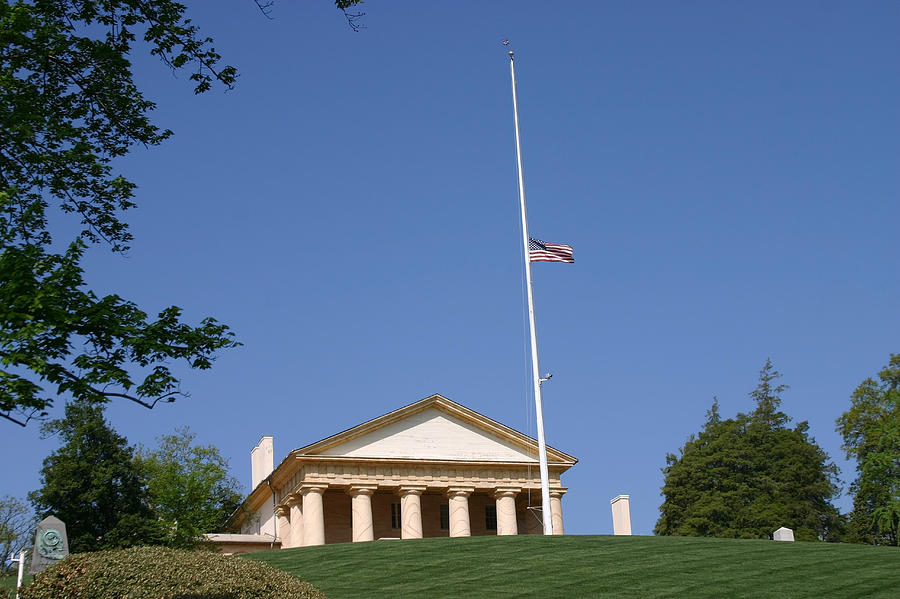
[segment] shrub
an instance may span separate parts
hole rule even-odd
[[[35,577],[31,584],[23,589],[20,595],[22,599],[269,599],[325,599],[324,595],[312,586],[286,573],[259,562],[221,555],[210,551],[193,552],[156,547],[141,547],[122,550],[72,554]]]

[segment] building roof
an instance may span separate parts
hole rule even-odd
[[[434,394],[423,399],[306,446],[293,450],[289,456],[320,455],[378,458],[438,459],[537,462],[538,441],[526,435],[438,394]],[[574,464],[578,459],[548,446],[547,451],[548,462]],[[495,444],[494,455],[484,455],[485,442]],[[429,443],[423,443],[423,435],[437,434]],[[456,433],[456,438],[449,438],[440,434]],[[460,441],[470,444],[461,447]],[[447,443],[456,443],[450,448]]]
[[[282,460],[274,470],[258,484],[245,501],[245,505],[256,506],[271,493],[271,485],[280,486],[292,476],[304,461],[328,459],[339,460],[371,460],[397,462],[420,461],[433,463],[452,462],[511,464],[537,464],[538,444],[537,440],[438,394],[433,395],[313,443],[293,450]],[[566,470],[577,462],[577,458],[547,445],[548,466]]]

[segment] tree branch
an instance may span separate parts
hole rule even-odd
[[[271,14],[273,5],[274,5],[274,0],[264,1],[266,0],[254,0],[259,9],[262,13],[267,19],[272,20]]]
[[[362,12],[356,13],[348,12],[347,8],[342,7],[341,9],[343,13],[347,20],[349,26],[354,32],[358,32],[362,29],[367,27],[359,22],[366,13]]]
[[[138,404],[148,409],[153,409],[158,402],[164,399],[168,399],[170,401],[174,401],[174,397],[179,396],[184,397],[188,397],[187,394],[179,391],[175,391],[164,394],[157,397],[151,402],[147,402],[137,397],[122,393],[101,391],[92,387],[90,389],[97,394],[109,397],[116,397],[126,399]]]
[[[27,425],[28,420],[30,420],[30,417],[28,418],[23,422],[14,418],[13,418],[7,414],[0,413],[0,417],[1,417],[21,426],[24,427]]]

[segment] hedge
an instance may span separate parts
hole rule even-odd
[[[20,594],[21,599],[325,599],[325,595],[310,585],[288,574],[260,562],[225,556],[209,551],[185,551],[156,547],[141,547],[122,550],[73,554],[38,575]]]

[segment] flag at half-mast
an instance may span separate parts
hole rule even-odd
[[[530,262],[553,262],[574,263],[573,250],[572,246],[563,244],[558,244],[546,242],[529,237],[529,256]]]

